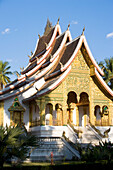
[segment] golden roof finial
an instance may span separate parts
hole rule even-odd
[[[69,30],[70,24],[69,22],[67,30]]]
[[[47,49],[48,45],[45,41],[44,43],[46,46]]]
[[[82,35],[84,35],[85,27],[85,25],[82,32]]]
[[[60,61],[59,63],[62,69],[63,65]]]
[[[33,52],[31,50],[31,55],[33,55]]]
[[[39,35],[41,34],[38,34],[39,40],[41,36]]]
[[[60,16],[57,21],[57,24],[59,24]]]
[[[31,59],[31,56],[28,55],[29,59]]]
[[[22,69],[20,66],[21,71],[25,70],[24,69],[24,66]]]
[[[50,52],[50,57],[52,60],[52,56],[53,57],[51,53]]]

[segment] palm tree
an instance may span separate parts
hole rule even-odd
[[[17,125],[16,127],[7,126],[5,127],[0,127],[0,168],[2,168],[4,163],[5,162],[12,159],[13,158],[15,158],[15,160],[18,160],[18,163],[24,160],[29,156],[30,156],[32,146],[33,147],[37,147],[37,138],[33,135],[27,132],[27,131],[24,126],[21,127]]]
[[[3,85],[7,85],[6,84],[11,82],[9,76],[10,74],[11,76],[12,72],[8,70],[12,67],[7,65],[9,65],[9,63],[7,62],[0,61],[0,89],[3,89]]]
[[[113,89],[113,57],[110,57],[110,59],[105,59],[103,63],[102,60],[99,64],[99,66],[103,69],[104,73],[104,74],[103,78],[107,84],[108,84],[111,89]]]

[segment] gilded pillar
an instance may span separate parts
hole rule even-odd
[[[68,118],[67,111],[67,104],[66,104],[64,105],[63,106],[63,125],[67,125]]]
[[[58,104],[57,111],[57,125],[60,126],[62,125],[62,109],[61,105]]]
[[[83,106],[84,118],[84,126],[88,125],[87,124],[87,113],[86,106]]]
[[[40,125],[45,125],[45,97],[42,97],[40,100]]]
[[[79,109],[76,105],[76,126],[79,126]]]
[[[113,104],[111,100],[109,103],[108,112],[109,110],[108,114],[109,124],[109,126],[113,126],[113,113],[112,115],[113,111]]]
[[[49,119],[49,124],[50,126],[53,125],[53,108],[51,104],[49,107],[50,116]]]

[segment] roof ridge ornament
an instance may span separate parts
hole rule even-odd
[[[63,67],[63,65],[60,61],[59,63],[61,67],[62,69]]]
[[[25,70],[24,69],[24,66],[22,69],[20,66],[21,71]]]
[[[60,16],[57,21],[57,24],[59,24]]]
[[[67,30],[69,30],[70,24],[69,22]]]
[[[53,57],[53,56],[50,52],[50,59],[54,58]]]
[[[85,27],[84,25],[84,27],[81,35],[84,35]]]
[[[38,34],[39,40],[41,38],[40,34]]]
[[[32,57],[28,55],[29,59],[33,58]]]

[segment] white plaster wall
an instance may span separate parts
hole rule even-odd
[[[8,109],[12,104],[14,100],[14,97],[13,97],[11,98],[10,98],[4,101],[4,121],[3,125],[6,126],[6,123],[9,127],[10,123],[10,111],[9,113]]]

